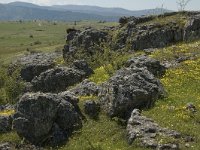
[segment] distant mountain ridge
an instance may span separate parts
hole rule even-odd
[[[95,20],[114,21],[118,21],[121,16],[138,16],[154,14],[159,14],[165,12],[170,12],[169,10],[157,8],[157,9],[142,10],[136,11],[127,10],[122,8],[107,8],[95,6],[81,5],[61,5],[45,6],[41,6],[30,3],[20,2],[11,2],[13,3],[4,4],[0,4],[0,20],[32,20],[36,19],[45,20],[69,21],[90,20]]]

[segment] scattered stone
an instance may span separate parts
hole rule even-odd
[[[100,109],[100,107],[99,103],[94,102],[96,101],[87,100],[84,104],[84,109],[85,113],[91,117],[92,118],[96,119],[98,117]]]
[[[17,111],[14,117],[13,125],[19,136],[23,137],[27,140],[33,144],[37,145],[41,145],[46,144],[55,146],[67,140],[74,130],[76,130],[82,127],[81,120],[79,114],[75,110],[74,106],[70,103],[59,96],[55,94],[45,93],[47,94],[41,93],[27,93],[22,96],[19,102],[18,101]]]
[[[179,63],[180,63],[190,59],[190,57],[188,56],[180,56],[175,60]]]
[[[194,142],[194,138],[192,136],[188,135],[184,136],[184,141],[187,142]]]
[[[156,100],[165,96],[166,92],[165,92],[163,87],[159,80],[154,77],[154,75],[149,72],[146,68],[141,68],[133,67],[131,68],[125,68],[120,70],[112,77],[111,77],[107,83],[102,84],[102,89],[99,95],[101,105],[110,117],[117,117],[125,119],[129,118],[131,113],[134,108],[148,108],[152,106]]]
[[[158,150],[179,150],[180,149],[178,144],[172,144],[171,143],[167,144],[159,145]]]
[[[187,103],[186,108],[188,110],[193,113],[195,113],[197,110],[194,104],[192,103]]]
[[[151,119],[146,117],[142,115],[141,114],[140,110],[136,109],[135,108],[132,112],[131,116],[128,121],[127,127],[127,131],[128,139],[129,144],[132,144],[137,138],[141,143],[141,145],[147,148],[157,149],[162,150],[177,150],[179,149],[179,145],[178,144],[170,143],[160,144],[156,139],[157,136],[170,137],[175,138],[173,139],[181,138],[181,134],[175,131],[161,127]]]
[[[186,148],[189,148],[190,146],[189,142],[188,144],[187,142],[185,145]]]

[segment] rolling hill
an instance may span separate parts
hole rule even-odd
[[[161,9],[160,8],[154,9],[134,11],[128,10],[121,8],[105,8],[96,6],[78,5],[61,5],[45,6],[41,6],[30,3],[18,2],[11,2],[13,3],[4,4],[0,4],[0,20],[31,20],[35,19],[46,20],[69,21],[90,20],[95,20],[114,21],[118,21],[118,19],[122,16],[139,16],[151,14],[159,14],[165,12],[169,12],[169,10]]]

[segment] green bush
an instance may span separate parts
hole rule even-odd
[[[24,88],[24,83],[20,77],[19,73],[20,69],[17,69],[13,74],[9,76],[7,73],[7,68],[5,67],[1,67],[0,72],[0,104],[9,103],[15,103],[17,100],[19,96],[22,92]]]

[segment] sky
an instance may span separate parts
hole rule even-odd
[[[151,9],[153,8],[160,7],[163,5],[164,8],[172,10],[178,10],[178,7],[176,1],[178,0],[18,0],[16,1],[20,1],[32,3],[40,5],[49,5],[47,6],[54,5],[75,4],[80,5],[92,5],[106,7],[119,7],[131,10]],[[186,8],[186,10],[200,10],[200,0],[191,0],[188,4]],[[7,3],[12,2],[17,0],[0,0],[0,3]]]

